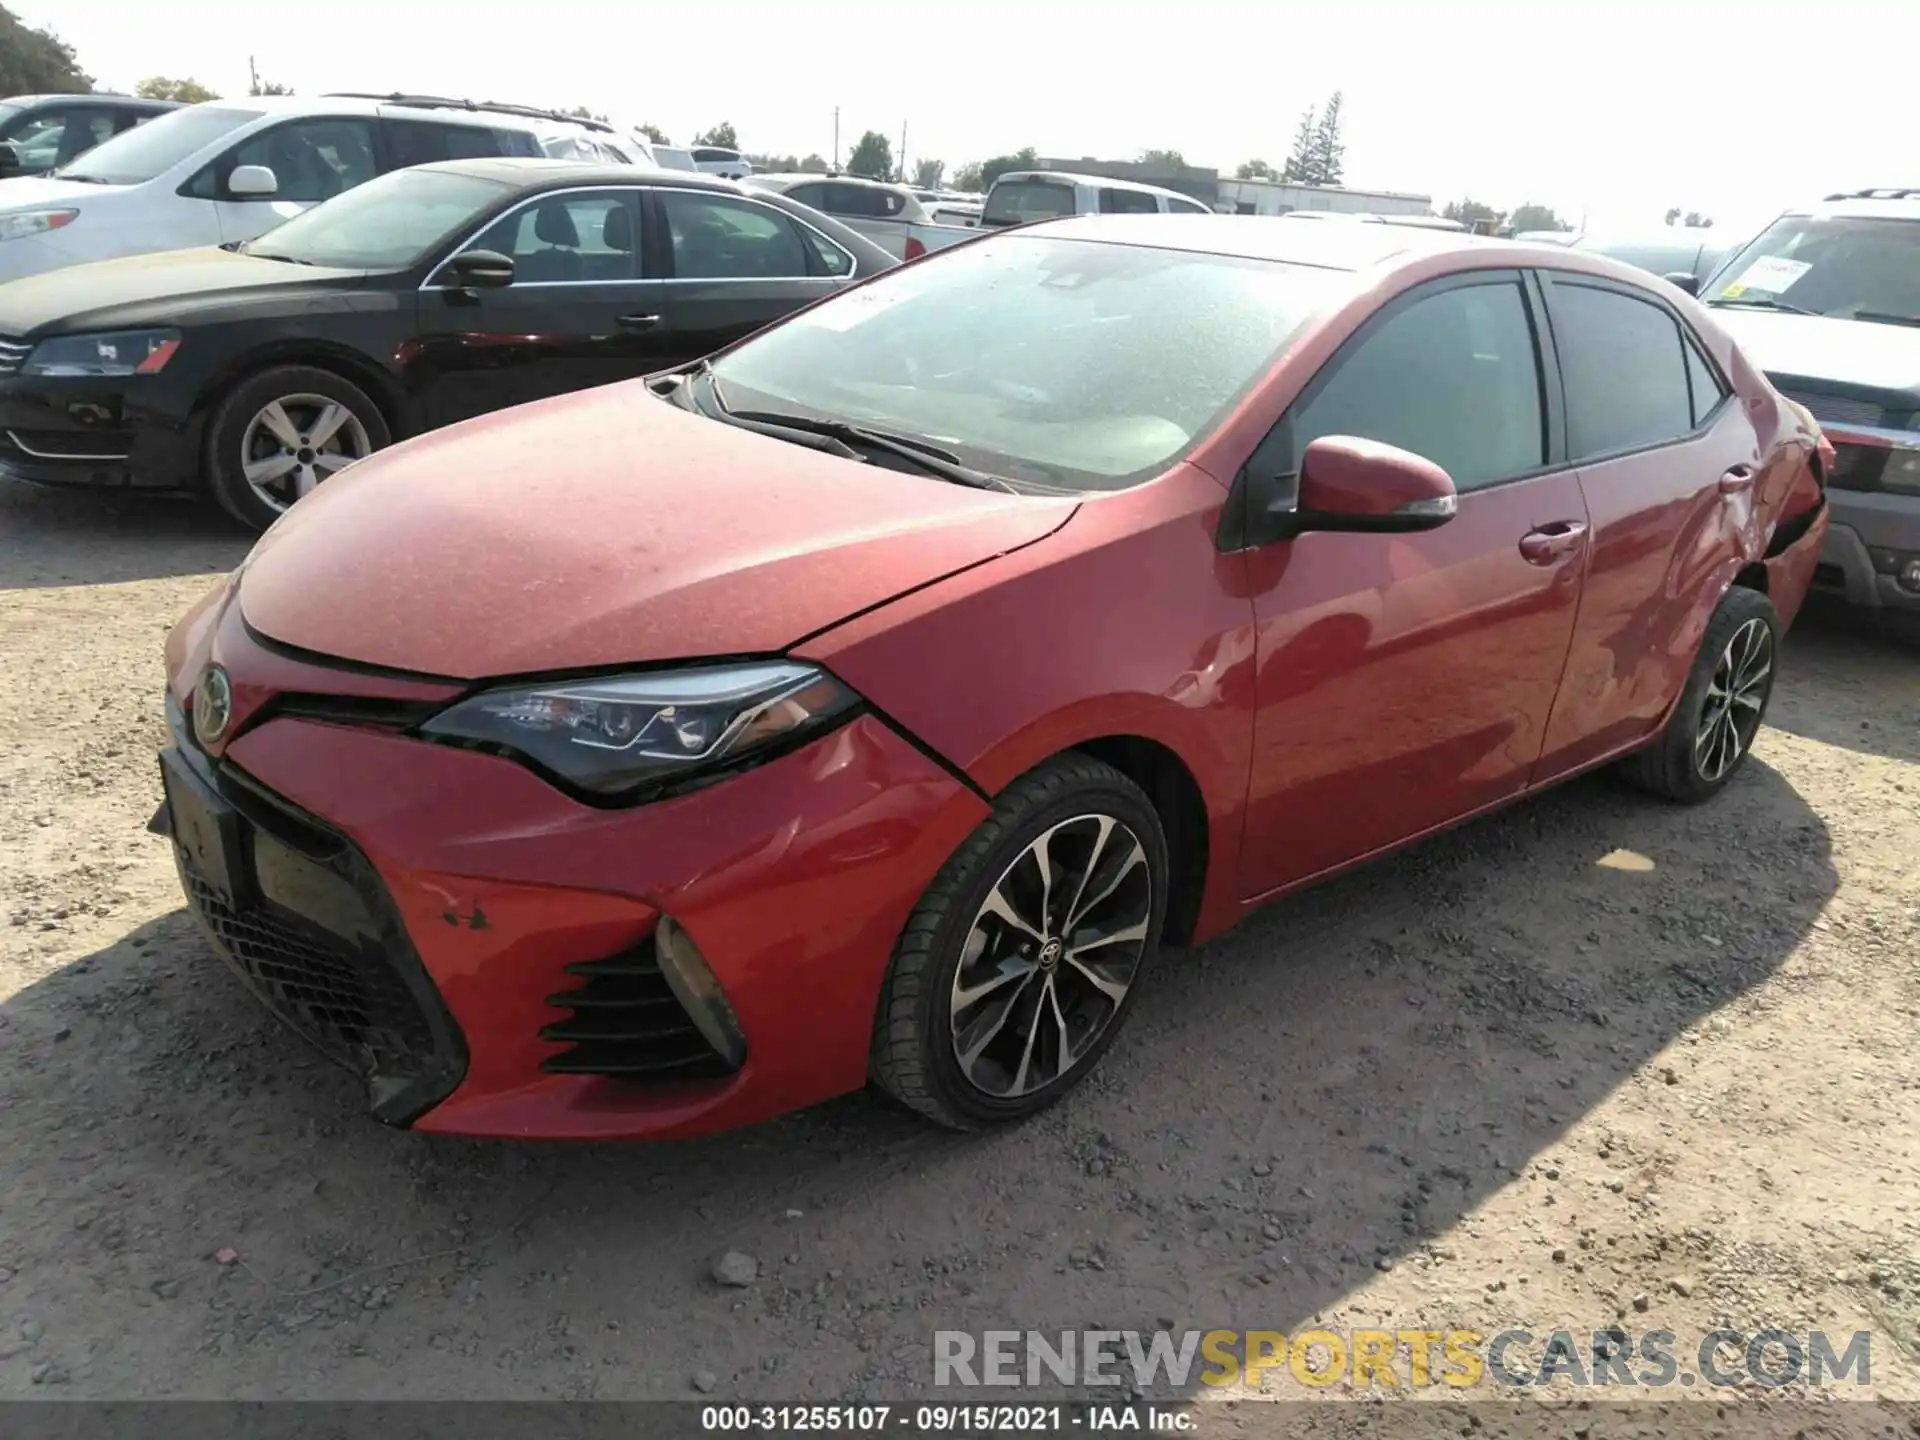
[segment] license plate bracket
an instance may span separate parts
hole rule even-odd
[[[238,812],[194,773],[190,763],[173,748],[160,751],[161,770],[174,843],[193,870],[224,904],[233,909],[243,909],[249,901],[250,875],[246,863],[243,822]]]

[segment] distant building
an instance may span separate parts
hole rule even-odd
[[[1222,179],[1217,182],[1217,192],[1211,203],[1223,213],[1278,215],[1298,211],[1319,211],[1389,215],[1433,215],[1432,197],[1417,194],[1289,184],[1263,180]]]
[[[1300,209],[1387,215],[1433,215],[1431,196],[1402,193],[1287,184],[1269,181],[1225,179],[1215,168],[1134,161],[1105,161],[1083,156],[1077,159],[1047,158],[1036,160],[1033,169],[1062,171],[1149,184],[1185,194],[1222,213],[1277,215]]]

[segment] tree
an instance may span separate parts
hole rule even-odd
[[[1664,223],[1669,227],[1673,226],[1681,215],[1682,211],[1680,207],[1672,207],[1665,212]]]
[[[829,166],[827,161],[816,152],[811,152],[799,162],[799,170],[804,173],[827,173]]]
[[[47,93],[89,93],[93,85],[93,78],[80,70],[74,49],[50,32],[24,25],[12,12],[0,5],[0,95]]]
[[[1037,168],[1038,156],[1035,147],[1027,146],[1014,153],[994,157],[963,168],[956,178],[956,185],[970,193],[984,193],[999,176],[1008,172]]]
[[[1712,218],[1695,211],[1688,211],[1684,217],[1683,224],[1689,228],[1710,228],[1713,224]]]
[[[1186,164],[1183,154],[1179,150],[1167,149],[1149,149],[1142,152],[1139,158],[1140,164],[1157,168],[1172,169],[1184,169]]]
[[[751,154],[745,157],[757,170],[772,174],[789,174],[802,170],[802,163],[795,155]]]
[[[584,105],[578,105],[562,113],[585,120],[603,123],[610,123],[606,115],[592,110]]]
[[[154,76],[140,82],[134,93],[143,98],[178,101],[183,104],[195,104],[221,98],[217,93],[192,78],[174,78]]]
[[[862,135],[852,150],[845,168],[849,174],[877,180],[891,179],[893,173],[893,160],[890,142],[886,136],[870,129]]]
[[[1313,183],[1310,178],[1315,164],[1316,114],[1314,107],[1309,106],[1302,116],[1287,160],[1280,177],[1283,183],[1304,184]]]
[[[1277,172],[1265,160],[1256,158],[1242,163],[1236,170],[1236,178],[1243,180],[1274,180],[1278,178]]]
[[[1314,129],[1312,144],[1312,185],[1337,186],[1343,182],[1344,143],[1341,137],[1342,109],[1342,93],[1336,90],[1328,100]]]
[[[1505,219],[1505,213],[1483,203],[1468,198],[1462,201],[1449,203],[1442,212],[1444,218],[1460,222],[1477,231],[1498,230]]]
[[[692,143],[696,146],[709,146],[734,150],[739,150],[739,144],[736,132],[731,122],[723,122],[695,136]]]
[[[913,175],[913,185],[923,189],[937,189],[941,187],[945,169],[945,162],[939,159],[923,158],[915,163]]]
[[[248,94],[252,96],[278,96],[291,95],[293,92],[290,87],[262,80],[251,55],[249,61],[250,82]]]
[[[969,162],[956,171],[952,182],[955,189],[963,193],[975,194],[984,191],[987,187],[981,162]]]
[[[644,123],[635,127],[638,133],[645,136],[652,143],[658,145],[667,145],[671,143],[664,131],[649,123]]]
[[[1566,231],[1573,228],[1564,221],[1549,207],[1528,202],[1521,205],[1514,210],[1509,223],[1515,234],[1527,231]]]

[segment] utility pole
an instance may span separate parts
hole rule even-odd
[[[905,183],[907,179],[907,122],[903,118],[898,167],[898,179],[901,183]]]
[[[254,59],[250,54],[249,59],[250,81],[250,95],[259,95],[261,88],[257,69]]]
[[[833,141],[831,169],[837,173],[840,168],[840,150],[839,133],[840,111],[837,105],[833,113]]]

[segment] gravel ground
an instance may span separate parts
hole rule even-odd
[[[386,1131],[364,1117],[353,1082],[289,1045],[211,957],[182,907],[165,844],[141,828],[158,799],[162,632],[246,543],[198,509],[0,487],[0,902],[0,1229],[0,1396],[679,1398],[849,1399],[925,1393],[934,1328],[1437,1326],[1813,1327],[1874,1332],[1871,1397],[1920,1399],[1920,843],[1920,638],[1819,608],[1793,633],[1758,759],[1714,805],[1671,809],[1593,776],[1271,909],[1205,949],[1166,956],[1125,1038],[1092,1085],[1013,1133],[954,1139],[855,1097],[758,1129],[695,1143],[597,1148],[467,1143]],[[717,1285],[713,1261],[732,1250],[758,1261],[753,1284]]]

